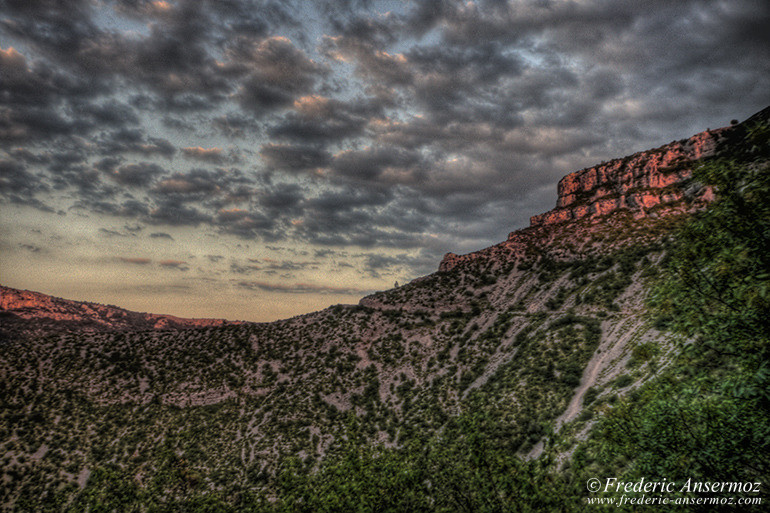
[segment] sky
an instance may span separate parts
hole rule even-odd
[[[444,252],[466,253],[504,240],[510,231],[527,226],[529,217],[554,207],[557,181],[569,172],[742,120],[770,104],[770,3],[765,0],[483,0],[475,1],[280,0],[0,0],[0,284],[75,299],[116,305],[138,311],[268,322],[348,302],[435,271]]]

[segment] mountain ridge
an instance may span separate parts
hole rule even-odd
[[[549,255],[557,259],[572,258],[601,250],[602,243],[593,248],[585,246],[594,239],[595,226],[601,222],[617,232],[615,247],[631,244],[650,243],[672,223],[672,218],[702,209],[715,198],[713,188],[691,182],[693,168],[703,161],[720,155],[724,148],[744,136],[747,126],[758,121],[770,119],[770,106],[741,122],[715,129],[708,129],[693,136],[582,169],[565,175],[557,184],[558,195],[555,208],[530,217],[530,226],[509,233],[505,241],[463,255],[447,252],[439,263],[438,272],[446,272],[475,260],[492,260],[497,265],[514,264],[548,248]],[[39,292],[11,288],[0,285],[0,312],[26,320],[43,319],[87,329],[185,329],[240,324],[246,321],[202,318],[181,318],[173,315],[135,312],[116,306],[59,298]],[[359,305],[367,307],[386,307],[378,299],[385,291],[372,294],[361,299]],[[426,275],[412,281],[425,280]]]
[[[184,318],[167,314],[135,312],[117,306],[66,299],[34,291],[13,288],[0,285],[0,311],[5,314],[7,320],[15,318],[23,320],[50,321],[57,325],[68,324],[74,329],[95,330],[180,329],[197,328],[241,324],[243,321],[232,321],[224,319],[196,318]]]

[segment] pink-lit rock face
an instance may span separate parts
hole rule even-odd
[[[680,201],[684,193],[676,187],[692,175],[692,167],[696,160],[713,155],[719,142],[732,127],[726,127],[700,133],[686,140],[673,142],[656,149],[638,153],[575,172],[564,177],[558,184],[558,197],[555,210],[531,217],[530,222],[531,226],[554,224],[589,217],[601,217],[620,209],[629,209],[634,217],[639,218],[648,215],[647,209]],[[704,187],[697,198],[701,203],[713,200],[713,191]]]
[[[752,123],[770,121],[770,106],[740,124],[716,130],[709,130],[682,141],[676,141],[662,147],[608,162],[567,175],[559,182],[557,206],[553,210],[531,217],[530,226],[510,233],[506,241],[465,255],[447,253],[439,267],[439,271],[449,271],[465,265],[473,265],[476,269],[493,266],[509,266],[513,269],[537,259],[546,249],[550,258],[567,260],[627,244],[651,243],[672,227],[670,216],[685,215],[703,208],[716,197],[713,188],[686,181],[699,159],[715,155],[722,150],[720,143],[725,142],[727,154],[745,144],[743,129]]]

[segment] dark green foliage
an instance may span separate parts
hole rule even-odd
[[[549,472],[547,461],[522,461],[516,455],[497,446],[494,435],[501,427],[481,413],[457,418],[448,424],[443,434],[432,437],[426,444],[410,444],[399,449],[375,449],[367,446],[355,436],[356,425],[350,435],[350,442],[339,456],[327,460],[317,472],[306,474],[294,460],[288,460],[279,476],[281,488],[275,510],[297,512],[378,511],[393,512],[415,511],[438,512],[504,512],[579,511],[577,495],[568,484]]]
[[[628,374],[624,374],[620,376],[615,380],[614,385],[619,388],[624,388],[630,385],[634,381],[632,377]]]
[[[659,320],[657,326],[671,328],[690,341],[665,372],[616,404],[593,431],[591,440],[577,452],[576,469],[591,468],[586,477],[599,472],[630,479],[649,479],[768,482],[770,478],[770,369],[768,365],[770,334],[770,176],[766,163],[752,160],[744,153],[741,160],[720,160],[704,166],[696,172],[695,178],[715,187],[719,199],[676,233],[669,247],[662,276],[658,280],[652,303]],[[644,362],[654,357],[656,347],[644,344],[634,348],[631,361]],[[630,376],[620,376],[614,385],[621,387],[631,383]]]
[[[655,297],[655,305],[675,329],[690,336],[695,336],[718,351],[739,356],[752,355],[759,360],[767,361],[767,338],[770,333],[770,220],[770,172],[766,165],[721,161],[701,167],[695,177],[714,186],[719,194],[719,200],[688,224],[677,234],[667,262],[667,271]]]

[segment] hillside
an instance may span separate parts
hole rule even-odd
[[[681,349],[665,324],[648,316],[649,285],[658,276],[673,232],[716,197],[713,189],[691,179],[696,165],[726,154],[736,158],[748,151],[747,132],[770,113],[770,108],[745,122],[573,173],[561,180],[556,210],[532,218],[531,227],[510,234],[505,242],[467,255],[446,254],[436,273],[362,299],[359,305],[341,305],[290,319],[264,324],[234,324],[131,313],[118,308],[68,301],[2,287],[2,308],[20,323],[0,350],[0,455],[3,459],[2,509],[61,511],[62,504],[76,508],[95,500],[151,501],[167,510],[216,496],[221,508],[266,507],[281,495],[285,472],[306,476],[346,452],[350,445],[387,450],[428,444],[466,414],[482,411],[494,428],[483,431],[491,445],[522,460],[567,461],[604,413],[673,365]],[[35,324],[42,319],[51,322],[43,332]]]
[[[167,315],[134,312],[114,306],[63,299],[36,292],[0,286],[0,313],[3,317],[2,328],[6,331],[16,329],[27,331],[33,329],[39,332],[68,330],[88,332],[93,331],[128,331],[162,329],[182,329],[221,326],[241,323],[237,321],[229,321],[222,319],[190,319]]]

